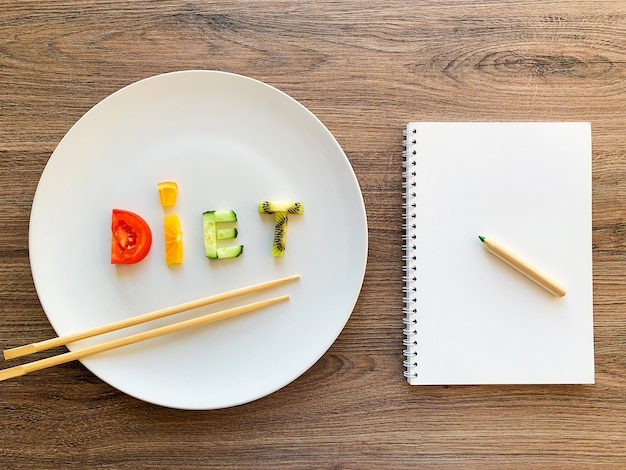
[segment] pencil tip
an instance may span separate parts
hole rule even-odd
[[[482,241],[480,242],[484,242],[485,241],[485,237],[480,235],[477,237]]]

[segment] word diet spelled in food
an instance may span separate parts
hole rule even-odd
[[[112,209],[111,264],[127,264],[138,263],[146,257],[152,247],[152,233],[150,227],[142,217],[135,213],[121,209]],[[230,224],[237,221],[236,213],[232,210],[212,210],[203,213],[203,233],[206,258],[213,259],[234,258],[243,254],[243,245],[218,246],[221,240],[236,239],[238,230]],[[258,206],[259,213],[274,215],[275,224],[272,251],[274,257],[284,256],[286,245],[288,216],[294,214],[304,214],[303,202],[285,201],[261,201]],[[181,264],[183,260],[183,248],[182,233],[179,216],[175,214],[167,214],[163,220],[165,243],[165,259],[167,266]],[[175,205],[178,193],[178,186],[176,182],[166,181],[157,184],[160,203],[164,207],[171,207]]]

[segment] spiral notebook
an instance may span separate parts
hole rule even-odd
[[[592,183],[591,123],[495,123],[411,122],[404,132],[405,264],[404,373],[411,385],[510,384],[594,384],[592,249]],[[560,298],[551,294],[491,254],[480,240],[479,235],[495,238],[566,286],[567,294]]]

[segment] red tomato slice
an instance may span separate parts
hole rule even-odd
[[[152,235],[149,226],[142,217],[132,212],[118,209],[113,209],[112,214],[112,222],[111,229],[112,233],[111,250],[111,264],[127,264],[136,263],[144,259],[150,250],[152,241]]]

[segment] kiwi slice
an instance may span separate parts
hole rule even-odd
[[[284,256],[286,245],[288,222],[288,216],[291,214],[303,214],[304,208],[302,202],[286,201],[261,201],[259,204],[259,212],[265,214],[274,214],[275,218],[275,226],[272,249],[273,256],[279,257]]]
[[[273,256],[278,257],[283,256],[285,251],[287,234],[288,222],[288,212],[280,211],[274,213],[275,219],[275,226],[273,242],[272,251]]]
[[[259,204],[259,212],[261,213],[270,214],[278,212],[286,212],[292,214],[303,214],[304,210],[302,202],[284,201],[261,201]]]

